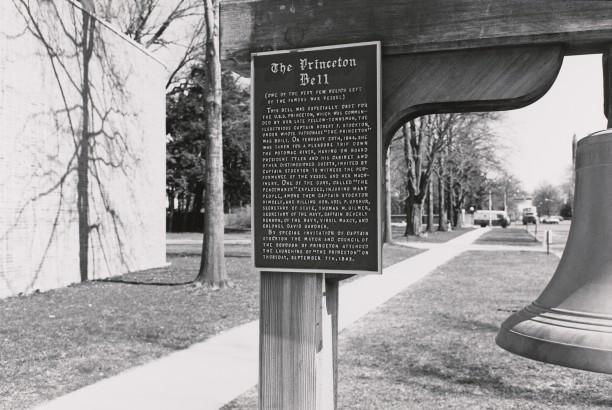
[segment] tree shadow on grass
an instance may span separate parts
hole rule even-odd
[[[167,257],[192,257],[201,255],[201,251],[198,252],[194,251],[179,251],[175,252],[167,252]],[[225,258],[251,258],[251,254],[244,253],[225,252]]]
[[[104,283],[120,284],[137,285],[154,286],[163,287],[173,287],[189,285],[195,284],[193,280],[185,282],[174,283],[162,282],[137,281],[119,279],[109,278],[105,279],[98,279],[93,282]]]
[[[489,332],[494,336],[499,330],[499,324],[472,319],[465,318],[456,316],[449,313],[440,313],[436,315],[436,316],[445,320],[445,326],[449,326],[461,332],[469,332],[480,331]]]
[[[485,349],[497,349],[492,344],[498,328],[488,323],[476,320],[458,320],[454,318],[455,323],[444,344],[422,341],[422,349],[405,349],[390,343],[377,344],[384,350],[385,362],[392,365],[385,367],[389,379],[396,383],[408,385],[417,385],[436,396],[445,397],[452,395],[470,395],[474,388],[491,399],[532,401],[539,404],[543,399],[554,408],[570,405],[579,406],[612,406],[612,400],[606,396],[609,385],[608,379],[598,378],[598,374],[532,361],[528,359],[507,360],[508,353],[497,350],[498,354],[493,351],[482,351],[470,334],[483,331],[491,335],[491,346]],[[382,356],[381,351],[372,354],[373,358]],[[431,347],[438,344],[434,351]]]
[[[602,394],[594,393],[591,386],[578,386],[568,389],[543,386],[544,381],[538,381],[539,372],[517,374],[514,382],[508,382],[509,377],[503,377],[499,374],[502,370],[492,371],[488,363],[484,362],[479,363],[465,361],[455,355],[442,353],[440,358],[441,364],[437,365],[428,363],[424,364],[411,365],[403,370],[407,371],[400,377],[395,378],[396,382],[404,384],[418,384],[424,389],[441,396],[456,393],[467,386],[473,386],[489,392],[487,397],[509,400],[525,400],[537,403],[544,399],[549,403],[560,408],[568,405],[585,406],[612,406],[612,400]],[[430,383],[432,378],[444,383]],[[470,395],[469,391],[463,393]],[[531,386],[529,380],[533,381]],[[549,380],[557,380],[553,378]]]

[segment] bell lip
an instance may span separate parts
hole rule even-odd
[[[586,145],[612,141],[612,129],[605,129],[598,131],[594,132],[577,141],[577,147],[582,147],[580,146]]]
[[[523,357],[542,362],[587,371],[612,374],[612,350],[603,349],[574,344],[562,343],[540,338],[511,329],[518,323],[524,322],[525,318],[515,313],[502,324],[495,341],[498,346],[509,352]],[[554,336],[555,331],[560,331],[559,327],[531,321],[534,325],[546,328]]]

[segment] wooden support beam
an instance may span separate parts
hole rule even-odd
[[[418,116],[431,113],[493,111],[521,108],[536,101],[544,95],[555,81],[563,60],[563,51],[561,46],[553,46],[495,48],[419,54],[393,55],[383,56],[383,133],[386,146],[395,132],[403,123]]]
[[[565,55],[603,52],[612,37],[612,2],[597,0],[516,0],[509,1],[452,0],[226,0],[221,3],[221,23],[222,59],[242,74],[248,76],[251,52],[286,49],[366,41],[381,40],[383,55],[409,54],[508,46],[558,44],[563,46]]]
[[[256,51],[344,43],[367,40],[383,40],[383,131],[385,147],[401,124],[417,116],[430,113],[502,110],[520,108],[534,102],[546,93],[556,78],[564,56],[571,52],[583,52],[607,49],[602,42],[612,40],[612,17],[612,2],[563,0],[536,1],[522,0],[493,2],[484,6],[480,0],[384,0],[370,0],[316,1],[306,0],[280,1],[252,0],[247,1],[233,0],[222,3],[222,55],[225,60],[232,61],[242,74],[249,76],[250,53]]]
[[[338,282],[325,282],[323,274],[303,273],[261,272],[260,336],[260,360],[259,397],[260,409],[305,409],[334,409],[336,397],[335,388],[337,384],[335,379],[337,351],[336,346],[337,338]]]

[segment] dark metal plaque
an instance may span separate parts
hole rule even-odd
[[[256,270],[268,270],[343,273],[381,273],[380,186],[381,182],[380,42],[336,46],[254,54],[252,60],[252,153],[253,259]]]

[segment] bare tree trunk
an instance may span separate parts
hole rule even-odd
[[[83,20],[82,27],[82,38],[81,36],[83,54],[82,65],[82,83],[81,90],[82,106],[81,137],[78,155],[77,207],[78,211],[79,239],[79,254],[80,276],[81,283],[88,280],[88,273],[89,239],[90,228],[89,223],[89,172],[90,150],[90,98],[89,67],[93,52],[94,26],[95,20],[83,9],[82,16]]]
[[[392,230],[391,221],[392,223],[391,196],[391,191],[390,158],[390,150],[389,147],[386,151],[385,168],[385,179],[384,183],[385,197],[385,208],[384,243],[393,243]]]
[[[465,218],[464,212],[462,210],[464,206],[464,203],[465,199],[463,195],[459,194],[458,193],[458,197],[456,209],[456,226],[460,228],[464,228],[466,223]]]
[[[417,201],[412,201],[409,206],[410,210],[409,215],[409,219],[407,219],[407,234],[411,236],[421,236],[422,232],[422,224],[423,208],[423,204]]]
[[[197,228],[201,227],[203,223],[201,217],[201,213],[203,202],[203,193],[204,187],[202,183],[197,183],[195,188],[195,192],[193,198],[193,204],[191,212],[191,223],[190,230],[197,230]]]
[[[221,103],[222,99],[219,36],[219,0],[204,0],[207,36],[206,43],[206,111],[207,117],[206,130],[207,134],[205,195],[204,204],[204,231],[201,263],[199,273],[195,282],[216,289],[233,285],[228,280],[225,264],[224,250],[223,180]]]
[[[185,207],[184,211],[181,216],[182,222],[182,230],[183,232],[188,231],[191,229],[190,218],[190,210],[192,202],[192,194],[188,192],[185,202]]]
[[[450,170],[448,173],[447,187],[448,191],[447,204],[448,226],[449,231],[455,224],[454,206],[453,201],[454,200],[453,195],[453,182],[452,173]]]
[[[405,202],[406,222],[406,228],[404,236],[422,236],[422,227],[423,205],[422,201],[415,200],[412,196],[407,197]]]
[[[412,212],[413,208],[412,206],[413,202],[412,198],[409,196],[405,198],[404,205],[404,209],[406,217],[406,228],[404,234],[404,236],[414,236],[414,230],[411,222],[412,220]]]
[[[175,194],[171,193],[172,194],[168,194],[169,208],[169,221],[167,231],[169,232],[173,232],[173,226],[174,210],[175,210],[174,206]]]
[[[438,197],[439,218],[438,231],[447,233],[448,229],[445,212],[445,190],[443,178],[440,174],[438,177],[438,185],[439,199]]]
[[[434,218],[433,195],[433,180],[428,184],[427,199],[427,226],[426,230],[429,234],[434,232]]]
[[[423,181],[422,174],[420,149],[423,135],[417,131],[416,123],[412,121],[408,124],[404,124],[402,130],[404,145],[404,157],[406,161],[408,169],[407,188],[408,195],[405,200],[406,228],[404,236],[421,236],[421,231],[422,205],[424,194],[421,190]]]

